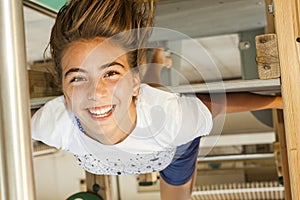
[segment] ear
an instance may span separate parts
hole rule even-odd
[[[138,96],[140,85],[140,77],[138,72],[133,72],[133,96]]]

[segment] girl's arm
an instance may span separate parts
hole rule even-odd
[[[282,97],[280,96],[261,95],[247,92],[241,92],[237,93],[217,94],[197,94],[197,96],[208,108],[212,112],[213,117],[219,115],[219,114],[230,113],[259,110],[276,108],[277,109],[282,109]],[[172,61],[170,57],[166,56],[164,49],[158,48],[153,51],[151,63],[146,72],[143,80],[147,83],[152,83],[153,86],[159,86],[160,80],[160,74],[163,67],[171,67]]]
[[[244,92],[238,93],[229,93],[225,94],[225,99],[224,95],[216,94],[211,94],[212,98],[208,95],[201,94],[197,94],[197,96],[208,108],[211,112],[213,116],[217,116],[218,114],[231,113],[259,110],[268,109],[282,109],[282,96],[276,96],[262,95]]]

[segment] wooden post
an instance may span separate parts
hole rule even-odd
[[[267,25],[265,31],[267,33],[274,33],[275,31],[274,22],[274,18],[273,13],[269,12],[269,7],[271,7],[273,3],[273,0],[265,0],[266,13]]]
[[[288,159],[286,141],[286,136],[284,127],[284,123],[283,114],[282,110],[275,110],[274,108],[273,112],[273,116],[274,128],[279,142],[276,142],[277,146],[277,151],[275,151],[275,145],[274,147],[274,151],[280,155],[275,155],[276,158],[277,156],[277,162],[279,174],[281,173],[283,175],[283,179],[285,191],[285,200],[291,200],[291,189],[288,165]]]
[[[284,114],[287,148],[289,168],[292,198],[293,199],[299,199],[300,195],[300,184],[298,183],[300,179],[300,102],[300,67],[299,48],[300,43],[297,42],[297,38],[300,37],[299,32],[299,0],[274,0],[275,29],[277,34],[279,55],[281,70],[282,91]]]
[[[86,172],[86,177],[87,191],[91,192],[96,193],[100,196],[105,200],[112,200],[113,198],[111,187],[112,181],[112,177],[107,175],[97,175]]]
[[[273,112],[273,119],[274,129],[276,133],[277,139],[275,143],[274,141],[274,151],[277,162],[278,177],[283,176],[283,180],[285,189],[285,199],[287,200],[291,200],[291,189],[289,173],[288,154],[286,144],[286,135],[284,125],[283,113],[282,110],[278,110],[274,109]],[[276,40],[276,47],[272,47],[277,49],[276,50],[276,59],[277,57],[276,64],[278,61],[278,73],[280,73],[280,68],[278,50],[278,45],[277,36],[275,33],[275,29],[273,0],[265,0],[266,10],[267,28],[266,26],[265,32],[268,34],[275,34]]]

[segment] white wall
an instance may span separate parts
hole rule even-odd
[[[34,157],[34,169],[36,190],[37,200],[64,200],[71,195],[81,191],[80,180],[85,179],[85,173],[83,169],[77,164],[75,158],[70,154],[66,152],[60,151],[58,153]]]

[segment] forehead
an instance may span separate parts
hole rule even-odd
[[[104,38],[96,38],[87,40],[85,39],[75,41],[70,44],[65,51],[62,58],[62,67],[71,66],[97,66],[108,63],[118,60],[122,60],[123,62],[127,62],[127,57],[126,55],[127,51],[120,45],[114,41]]]

